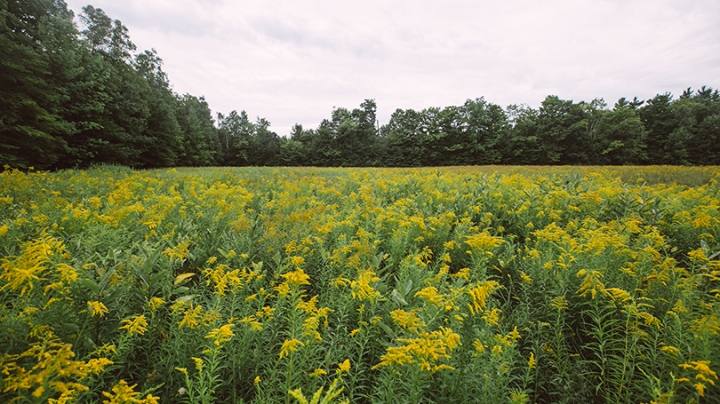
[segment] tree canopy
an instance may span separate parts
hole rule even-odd
[[[138,52],[125,25],[90,5],[83,8],[77,19],[63,0],[0,0],[0,164],[18,168],[58,169],[108,163],[139,168],[218,165],[363,166],[432,166],[500,164],[581,164],[604,165],[647,164],[720,165],[720,94],[711,87],[688,88],[677,98],[666,92],[647,100],[620,98],[611,110],[603,99],[577,102],[549,94],[536,110],[526,105],[499,106],[480,97],[458,106],[430,107],[420,111],[397,109],[385,125],[378,124],[376,100],[366,99],[356,108],[334,108],[318,127],[310,129],[296,123],[288,137],[277,136],[266,118],[251,119],[244,110],[214,115],[204,97],[174,93],[160,57],[154,49]]]

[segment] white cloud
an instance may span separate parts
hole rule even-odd
[[[387,121],[395,108],[412,109],[462,104],[466,99],[481,97],[496,104],[525,103],[535,107],[549,94],[577,101],[604,97],[610,106],[621,96],[647,98],[666,91],[679,92],[689,86],[720,86],[720,3],[713,0],[686,2],[667,0],[543,1],[458,0],[442,2],[378,1],[216,1],[97,0],[93,5],[125,23],[139,49],[157,48],[176,92],[205,96],[214,111],[246,110],[250,116],[266,117],[280,135],[286,135],[295,121],[311,128],[329,116],[333,106],[355,108],[366,98],[377,99],[381,124]],[[83,3],[72,0],[67,4],[78,13]]]

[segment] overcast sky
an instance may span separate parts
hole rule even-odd
[[[720,88],[720,0],[538,0],[354,1],[94,0],[90,4],[126,25],[138,51],[156,48],[175,92],[204,96],[214,112],[246,111],[251,118],[264,117],[272,123],[271,129],[285,137],[294,123],[300,123],[306,128],[316,128],[322,119],[329,118],[333,107],[357,108],[365,98],[376,99],[380,124],[386,124],[394,110],[461,105],[466,99],[482,97],[504,107],[510,104],[527,104],[536,108],[548,94],[578,101],[604,98],[610,107],[621,97],[646,99],[667,91],[679,95],[684,88],[705,85]],[[89,0],[65,0],[77,16]]]

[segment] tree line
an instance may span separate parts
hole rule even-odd
[[[296,123],[288,137],[277,136],[266,118],[250,119],[245,111],[214,115],[203,97],[174,93],[156,50],[138,52],[124,25],[93,6],[85,6],[79,16],[81,29],[75,24],[73,13],[62,0],[0,0],[0,164],[21,168],[58,169],[108,163],[140,168],[221,165],[244,166],[429,166],[507,164],[551,165],[556,164],[591,165],[652,164],[720,165],[720,93],[705,85],[696,91],[688,88],[676,99],[668,92],[647,100],[620,98],[611,109],[602,99],[576,102],[549,95],[537,109],[524,105],[499,106],[480,98],[466,101],[463,105],[438,108],[396,110],[386,124],[379,126],[375,100],[367,99],[354,109],[336,108],[315,129],[306,129]]]

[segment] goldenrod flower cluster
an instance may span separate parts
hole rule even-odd
[[[4,170],[0,175],[0,402],[160,402],[298,402],[302,403],[377,402],[647,402],[711,400],[720,395],[716,365],[720,357],[720,271],[720,172],[714,167],[691,169],[664,167],[464,167],[415,169],[215,168],[136,171],[108,166],[51,173]]]

